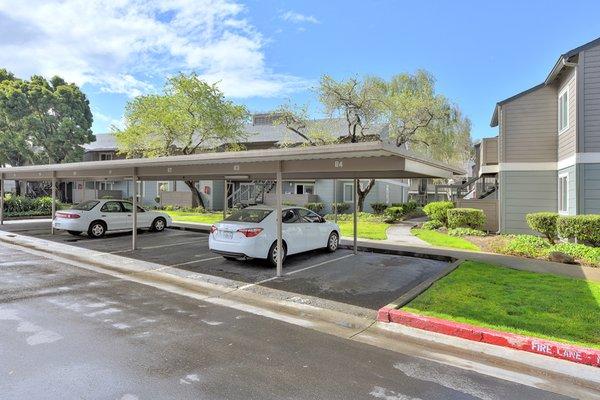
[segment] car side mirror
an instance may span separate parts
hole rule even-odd
[[[321,223],[325,223],[326,221],[326,219],[325,218],[321,216],[319,219],[320,224]]]

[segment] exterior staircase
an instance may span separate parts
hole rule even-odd
[[[254,180],[250,182],[245,182],[237,187],[227,198],[227,205],[231,208],[243,208],[252,205],[263,204],[265,194],[270,193],[275,187],[275,181],[271,180]]]

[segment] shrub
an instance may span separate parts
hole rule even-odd
[[[14,196],[10,195],[5,197],[4,209],[8,215],[17,216],[25,216],[29,215],[34,216],[50,215],[52,210],[52,198],[48,196],[34,198],[30,198],[23,196]],[[57,209],[60,209],[60,202],[56,201]]]
[[[537,258],[544,257],[552,247],[548,241],[541,237],[530,235],[518,235],[513,238],[504,246],[498,249],[501,253],[525,257],[532,258]]]
[[[176,208],[172,205],[165,205],[164,208],[165,211],[174,211],[175,209]]]
[[[454,208],[454,203],[449,201],[440,201],[438,202],[432,202],[423,207],[423,210],[431,220],[436,220],[442,222],[446,227],[447,223],[447,211]]]
[[[455,228],[470,228],[480,230],[482,230],[486,220],[483,210],[471,208],[456,208],[447,210],[447,226],[452,229]]]
[[[441,221],[433,220],[429,220],[431,221],[427,221],[422,224],[422,229],[431,230],[436,230],[443,227],[444,226],[442,222]]]
[[[550,243],[554,243],[554,241],[557,236],[557,226],[558,214],[551,212],[538,212],[534,213],[526,214],[526,220],[528,224],[531,229],[540,233],[546,237],[550,242]]]
[[[324,208],[324,204],[320,202],[315,202],[313,203],[308,203],[304,206],[308,209],[318,214],[321,214]]]
[[[600,246],[600,215],[579,215],[575,216],[559,216],[557,223],[557,231],[559,236],[564,238],[575,239],[580,243],[588,243],[596,246]]]
[[[560,243],[553,246],[552,251],[559,251],[570,255],[576,259],[583,261],[583,263],[588,264],[594,266],[600,266],[600,248],[595,247],[587,246],[583,244],[567,243]]]
[[[371,203],[371,207],[372,207],[374,213],[378,215],[383,214],[386,209],[388,208],[388,204],[379,202],[375,203]]]
[[[391,206],[386,208],[384,213],[385,217],[385,222],[392,223],[397,221],[409,214],[413,212],[417,209],[417,204],[414,202],[409,202],[405,203],[395,203]]]
[[[448,235],[453,236],[485,236],[486,234],[484,231],[476,229],[470,228],[460,227],[458,228],[448,229]]]
[[[333,203],[332,206],[332,211],[335,211],[336,208],[338,214],[343,214],[349,211],[350,207],[350,204],[348,203],[343,202],[339,202],[337,203]]]

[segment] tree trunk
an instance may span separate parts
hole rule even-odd
[[[364,189],[360,183],[360,179],[358,182],[357,189],[357,193],[358,197],[357,200],[358,212],[362,212],[364,208],[364,202],[366,197],[370,192],[374,186],[375,182],[375,179],[371,179],[368,183]]]
[[[191,191],[193,195],[193,204],[191,204],[195,207],[199,206],[203,208],[205,208],[205,204],[204,203],[200,192],[197,188],[195,184],[196,182],[194,181],[186,180],[185,183]]]

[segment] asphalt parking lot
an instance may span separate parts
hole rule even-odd
[[[88,249],[110,253],[191,271],[299,294],[313,296],[375,310],[391,302],[412,288],[438,272],[446,266],[446,262],[420,258],[365,252],[353,255],[351,250],[341,249],[334,253],[315,251],[288,257],[284,265],[284,277],[274,278],[274,270],[261,260],[229,261],[209,251],[207,234],[169,229],[161,233],[144,232],[138,235],[138,250],[131,251],[131,233],[110,234],[101,239],[91,239],[84,235],[77,237],[62,232],[50,235],[49,220],[36,221],[10,222],[0,229]]]

